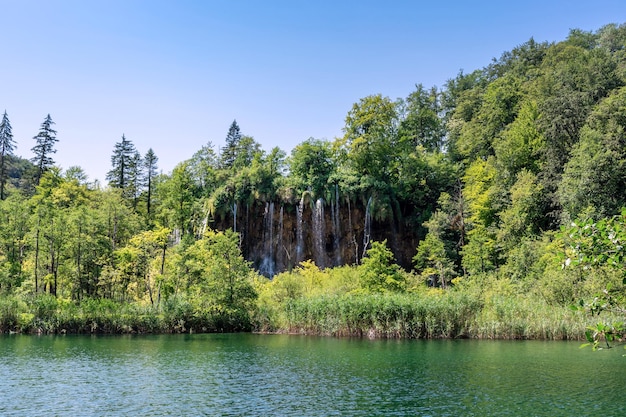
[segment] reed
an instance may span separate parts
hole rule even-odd
[[[607,314],[600,318],[594,318],[580,312],[574,312],[564,306],[549,305],[540,300],[517,294],[491,297],[487,302],[481,297],[460,292],[451,291],[441,294],[370,294],[314,297],[292,300],[284,306],[282,326],[275,326],[277,332],[340,336],[354,336],[376,338],[461,338],[506,339],[571,340],[583,340],[585,328],[598,320],[619,321],[620,317]]]
[[[84,299],[79,303],[58,299],[50,295],[41,294],[23,299],[18,296],[10,296],[0,297],[0,332],[36,333],[41,334],[69,333],[78,334],[178,333],[185,332],[219,332],[250,331],[252,327],[249,312],[212,305],[194,305],[184,300],[176,300],[166,303],[161,307],[138,303],[122,303],[107,299]]]
[[[391,338],[444,338],[467,337],[475,316],[475,312],[480,310],[480,300],[458,293],[447,293],[437,296],[428,296],[413,294],[357,294],[338,296],[325,296],[313,298],[302,298],[289,302],[285,308],[287,326],[283,331],[299,333],[344,336],[359,336]]]

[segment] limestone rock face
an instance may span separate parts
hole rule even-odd
[[[260,202],[234,205],[229,217],[225,216],[214,220],[213,227],[219,230],[233,228],[240,234],[242,255],[262,274],[269,277],[295,267],[304,260],[313,260],[318,267],[323,268],[359,263],[371,241],[382,241],[386,239],[388,247],[393,251],[398,264],[408,269],[417,247],[417,227],[405,224],[394,215],[392,220],[376,221],[371,212],[371,199],[364,203],[337,199],[331,202],[303,198],[300,202],[290,203]]]

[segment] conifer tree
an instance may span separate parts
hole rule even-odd
[[[30,160],[36,165],[35,185],[38,185],[43,173],[54,165],[54,161],[50,155],[57,152],[54,148],[54,144],[59,141],[56,137],[56,131],[52,129],[52,125],[55,124],[52,120],[50,114],[48,114],[41,126],[38,134],[32,138],[36,140],[36,145],[31,149],[35,156]]]
[[[231,125],[225,140],[225,145],[222,149],[222,153],[221,157],[220,164],[223,168],[232,168],[237,156],[239,146],[242,136],[239,125],[237,123],[235,119]]]
[[[5,200],[5,188],[7,177],[8,166],[7,156],[13,155],[13,151],[15,147],[15,142],[12,133],[12,129],[6,110],[0,123],[0,200]]]
[[[126,193],[128,197],[133,199],[133,208],[136,208],[139,196],[145,184],[143,173],[143,159],[138,151],[135,151],[131,160],[129,172],[129,181]]]
[[[151,147],[146,153],[144,157],[143,163],[143,167],[145,170],[145,179],[147,190],[147,204],[146,208],[148,217],[151,215],[151,206],[153,183],[153,178],[156,176],[158,168],[157,166],[158,158],[155,154]]]
[[[136,151],[134,144],[130,140],[126,139],[123,133],[121,142],[116,143],[111,158],[112,169],[107,173],[106,178],[109,182],[109,186],[123,190],[124,197],[129,197],[129,190],[132,184],[135,169]]]

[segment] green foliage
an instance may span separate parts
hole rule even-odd
[[[514,250],[523,238],[539,235],[539,227],[541,215],[541,199],[542,187],[537,178],[536,175],[524,169],[517,174],[517,179],[510,189],[510,204],[500,212],[500,225],[498,233],[498,237],[503,247],[506,251]]]
[[[441,108],[439,101],[439,93],[435,87],[427,91],[422,84],[418,84],[415,91],[410,94],[405,101],[400,103],[401,112],[405,114],[400,123],[398,135],[400,136],[400,144],[409,145],[405,147],[410,150],[420,146],[431,151],[437,151],[441,150],[443,143],[443,139],[445,132],[442,119],[440,118]]]
[[[376,179],[388,179],[394,167],[398,150],[396,146],[397,138],[395,134],[397,117],[396,106],[389,98],[376,95],[364,98],[354,105],[346,117],[345,135],[339,142],[342,150],[345,154],[347,161],[352,169],[364,176],[371,176]]]
[[[138,187],[139,173],[142,167],[139,158],[139,154],[131,140],[126,139],[125,135],[122,135],[121,141],[115,144],[114,150],[111,159],[112,169],[107,173],[106,177],[111,187],[119,188],[125,198],[132,199],[136,196]]]
[[[55,143],[59,141],[56,137],[57,132],[52,128],[53,122],[49,114],[48,114],[41,125],[40,130],[37,135],[32,138],[36,141],[36,145],[31,150],[35,156],[30,160],[36,165],[35,181],[35,185],[38,185],[43,173],[49,169],[54,165],[54,161],[51,156],[51,154],[57,152],[54,148]]]
[[[397,338],[423,338],[462,337],[468,333],[475,311],[479,310],[481,304],[478,300],[456,294],[443,294],[439,296],[424,297],[417,295],[387,294],[349,295],[334,297],[324,296],[313,298],[295,300],[287,305],[286,309],[288,329],[293,332],[342,336],[355,336]]]
[[[240,144],[242,137],[241,130],[235,119],[233,120],[227,134],[225,141],[225,145],[221,152],[220,165],[226,168],[232,168],[237,158],[239,151]]]
[[[386,247],[386,240],[382,242],[371,242],[371,247],[367,250],[366,255],[362,260],[359,270],[361,277],[363,287],[370,292],[399,292],[405,290],[405,277],[398,265],[394,264],[394,254]]]
[[[490,83],[481,98],[480,108],[474,117],[465,123],[462,128],[456,144],[458,150],[465,158],[478,156],[485,158],[493,153],[493,142],[509,124],[515,120],[518,110],[518,103],[520,99],[520,80],[513,76],[506,75]]]
[[[580,216],[584,211],[591,210],[597,216],[602,217],[615,213],[618,209],[626,204],[626,199],[622,192],[626,186],[626,159],[624,134],[626,130],[626,87],[622,87],[598,104],[588,119],[586,124],[581,131],[581,138],[579,143],[573,148],[572,157],[565,166],[562,181],[559,187],[559,197],[569,218],[574,219]]]
[[[531,101],[524,101],[515,120],[508,125],[501,135],[501,139],[493,143],[497,164],[501,171],[499,174],[504,182],[509,185],[513,182],[517,174],[522,170],[527,170],[533,173],[539,172],[540,168],[540,159],[544,146],[544,139],[538,127],[539,113],[536,102]]]
[[[5,196],[5,188],[7,183],[9,158],[8,157],[12,155],[15,147],[15,142],[13,138],[12,129],[6,110],[5,109],[0,126],[0,200],[4,200]]]
[[[569,229],[563,228],[562,235],[566,242],[564,266],[581,268],[585,271],[591,268],[596,270],[608,267],[615,270],[621,277],[621,281],[615,290],[610,282],[605,289],[594,297],[593,301],[586,303],[580,300],[579,307],[593,315],[598,315],[605,311],[617,312],[622,315],[626,314],[624,290],[626,286],[626,259],[624,252],[624,243],[626,239],[626,208],[623,208],[621,214],[602,219],[596,222],[590,219],[586,221],[573,223]],[[604,322],[597,323],[594,327],[589,327],[585,335],[594,350],[598,350],[600,342],[604,339],[607,349],[614,342],[626,337],[626,329],[622,321],[610,323]]]
[[[313,192],[314,197],[319,198],[325,196],[328,185],[329,178],[333,175],[334,169],[334,162],[332,158],[332,154],[331,143],[311,138],[294,147],[289,162],[291,176],[300,193],[304,191],[309,190]]]
[[[6,114],[0,125],[0,287],[0,324],[3,330],[33,332],[107,332],[269,330],[402,337],[449,337],[580,338],[591,324],[590,340],[616,342],[624,319],[624,213],[614,216],[625,205],[626,53],[626,25],[608,25],[595,32],[573,30],[563,43],[538,43],[531,39],[470,74],[459,73],[440,89],[419,85],[402,100],[372,94],[357,101],[346,114],[344,136],[331,142],[310,138],[294,148],[289,158],[277,147],[266,153],[252,136],[243,135],[236,122],[231,123],[224,148],[216,152],[210,142],[168,174],[156,175],[156,157],[150,149],[143,159],[124,136],[114,149],[108,189],[90,183],[81,167],[70,167],[64,174],[50,159],[56,138],[49,115],[41,126],[34,165],[11,154],[11,131]],[[340,245],[358,245],[355,235],[362,232],[356,224],[367,216],[376,239],[397,232],[412,246],[405,249],[401,238],[393,241],[403,260],[413,258],[416,271],[402,271],[384,242],[373,242],[360,265],[321,269],[309,260],[268,280],[257,275],[241,254],[256,250],[249,230],[255,207],[281,203],[282,244],[296,239],[295,211],[303,195],[312,202],[321,197],[334,210],[325,219],[341,230]],[[232,224],[242,235],[210,229]],[[330,228],[326,225],[326,246],[338,244],[329,238]],[[564,311],[573,302],[579,306],[574,313]],[[592,324],[581,310],[594,315]],[[436,279],[442,288],[428,288]]]
[[[626,260],[624,244],[626,240],[626,208],[623,208],[621,214],[595,221],[591,219],[575,222],[568,228],[562,228],[562,233],[567,245],[566,252],[565,266],[576,266],[584,268],[595,267],[606,265],[617,269],[626,275]]]
[[[623,322],[618,322],[611,324],[599,323],[594,326],[589,326],[585,334],[588,343],[581,345],[581,349],[590,345],[594,351],[601,349],[600,345],[602,339],[605,341],[606,348],[610,348],[612,343],[622,339],[626,334],[626,328]]]

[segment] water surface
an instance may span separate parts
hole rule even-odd
[[[622,349],[594,352],[578,349],[578,343],[560,342],[481,341],[459,340],[414,341],[345,339],[279,335],[212,335],[114,336],[30,336],[16,335],[0,337],[0,416],[393,416],[551,416],[624,415],[623,400],[626,387],[626,358]]]

